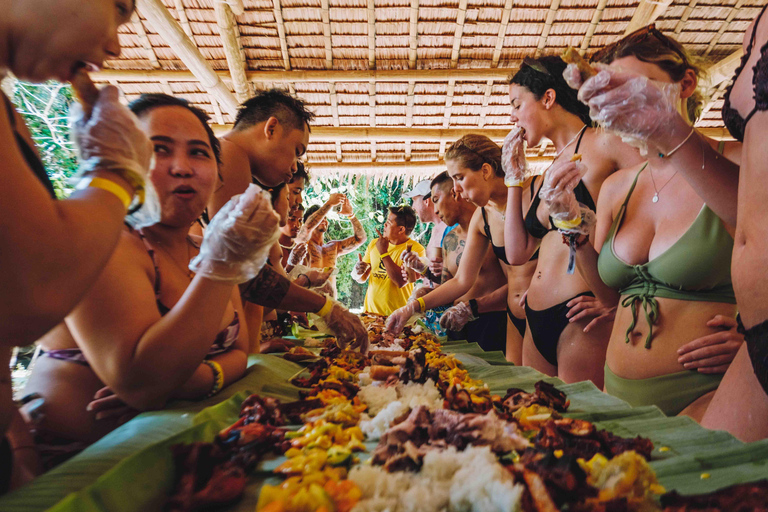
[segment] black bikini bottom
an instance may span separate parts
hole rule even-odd
[[[510,321],[511,321],[522,337],[524,337],[526,328],[526,319],[524,318],[521,319],[514,316],[508,305],[507,307],[507,315]]]
[[[9,489],[11,481],[13,462],[13,453],[7,437],[3,437],[0,443],[0,496],[6,493]]]
[[[745,335],[748,351],[754,371],[764,391],[768,394],[768,320],[754,326],[749,329],[745,329],[741,321],[741,318],[737,316],[739,331]]]
[[[506,331],[507,323],[504,311],[481,313],[478,319],[467,323],[461,331],[448,331],[447,336],[449,340],[466,340],[471,343],[478,343],[481,348],[486,351],[499,351],[506,352]]]
[[[560,336],[565,328],[569,325],[569,320],[566,316],[570,309],[567,305],[572,299],[582,296],[589,296],[594,297],[594,294],[590,292],[584,292],[573,297],[561,303],[544,310],[534,310],[530,308],[526,298],[525,308],[528,327],[530,330],[534,344],[541,355],[553,366],[557,366],[557,348]]]

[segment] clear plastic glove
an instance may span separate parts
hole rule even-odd
[[[335,303],[330,313],[323,318],[327,326],[337,339],[337,344],[342,348],[358,348],[361,353],[367,353],[369,346],[369,340],[367,331],[359,317],[351,313],[340,304]]]
[[[509,132],[504,141],[502,148],[502,165],[505,175],[505,184],[509,187],[518,186],[524,182],[533,174],[527,163],[525,153],[524,129],[520,127],[515,127]]]
[[[119,90],[112,85],[100,89],[97,101],[93,106],[90,115],[85,114],[87,109],[78,103],[74,104],[71,112],[72,136],[78,151],[81,173],[85,174],[96,171],[105,171],[112,172],[122,177],[137,190],[144,189],[145,199],[143,225],[159,222],[160,216],[159,202],[148,177],[153,153],[153,146],[147,136],[140,128],[137,117],[126,107],[119,102]]]
[[[310,270],[305,274],[309,280],[309,286],[313,288],[322,286],[327,283],[334,270],[334,269],[329,267],[325,269],[316,269]]]
[[[370,268],[370,264],[363,261],[362,255],[358,253],[358,261],[355,265],[353,270],[356,275],[360,276],[364,275],[366,271]]]
[[[569,87],[576,90],[580,89],[584,82],[582,74],[577,65],[572,63],[567,65],[567,66],[563,73],[563,77]]]
[[[540,198],[547,204],[550,216],[557,228],[566,230],[578,227],[581,223],[581,207],[573,191],[588,170],[583,163],[562,159],[564,160],[555,161],[545,174],[544,182],[539,193]]]
[[[393,312],[388,318],[386,323],[385,330],[395,335],[400,334],[410,318],[420,309],[417,301],[407,302],[406,305]]]
[[[442,276],[443,270],[443,259],[437,259],[435,260],[430,260],[429,269],[433,275],[439,278]]]
[[[420,258],[416,252],[410,251],[406,251],[403,255],[402,261],[403,263],[403,267],[410,269],[420,274],[426,273],[427,266]]]
[[[308,247],[306,243],[299,243],[294,246],[290,253],[287,261],[287,265],[295,267],[296,266],[302,265],[306,257],[308,251]]]
[[[461,302],[458,304],[453,306],[444,312],[440,320],[440,326],[447,330],[459,331],[469,322],[478,319],[474,315],[468,302]]]
[[[270,194],[256,185],[251,184],[243,194],[235,196],[218,212],[206,230],[200,252],[189,265],[190,270],[209,279],[237,284],[250,280],[258,274],[266,262],[271,248],[279,236],[279,217],[272,208]]]
[[[674,135],[672,131],[679,117],[678,106],[680,99],[680,85],[676,83],[665,83],[653,81],[646,77],[602,65],[598,74],[584,82],[579,90],[578,99],[590,107],[590,117],[608,131],[619,135],[624,142],[640,149],[641,154],[646,155],[649,146],[664,145]]]
[[[425,296],[433,290],[425,285],[421,285],[416,287],[415,287],[411,295],[408,300],[408,302],[416,301],[417,299]]]

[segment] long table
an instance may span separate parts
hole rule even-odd
[[[0,512],[21,512],[49,510],[60,512],[102,511],[141,512],[160,510],[173,481],[173,462],[169,447],[178,442],[211,441],[218,431],[236,421],[241,401],[253,392],[290,401],[298,398],[298,389],[286,381],[303,367],[283,359],[278,355],[251,355],[246,376],[214,397],[198,402],[177,402],[165,410],[143,413],[103,438],[74,458],[42,476],[26,487],[0,498]],[[568,395],[571,405],[566,416],[588,420],[603,428],[625,437],[644,436],[651,439],[655,446],[651,465],[667,490],[676,490],[684,494],[709,492],[729,485],[768,478],[768,440],[745,444],[724,432],[706,430],[687,417],[667,417],[656,407],[631,407],[624,402],[601,392],[590,381],[567,385],[527,367],[518,367],[506,362],[501,352],[485,352],[477,345],[460,341],[443,343],[443,352],[454,354],[464,362],[472,377],[484,381],[493,394],[503,395],[510,386],[532,391],[536,381],[543,379],[554,384]],[[281,481],[269,472],[284,458],[264,462],[251,477],[243,500],[227,510],[253,512],[261,485]]]

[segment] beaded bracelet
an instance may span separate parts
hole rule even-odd
[[[214,379],[212,387],[208,394],[207,393],[206,398],[208,398],[213,396],[220,392],[223,387],[224,383],[224,374],[223,369],[220,364],[214,361],[210,360],[204,360],[203,363],[210,367],[213,372]]]

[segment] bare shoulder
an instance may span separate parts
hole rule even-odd
[[[621,203],[628,192],[636,176],[644,164],[642,164],[619,170],[607,177],[602,186],[599,197],[599,203],[605,206],[609,206],[613,210],[616,205]],[[598,206],[599,212],[602,206]]]
[[[120,240],[116,249],[113,255],[113,259],[117,259],[132,266],[137,266],[146,271],[148,276],[153,280],[155,276],[155,269],[153,261],[148,248],[143,241],[136,230],[126,227],[122,231]]]
[[[644,159],[640,154],[637,148],[628,145],[618,136],[599,128],[590,129],[591,137],[591,142],[590,149],[596,151],[605,158],[609,160],[613,169],[622,169],[642,162]]]

